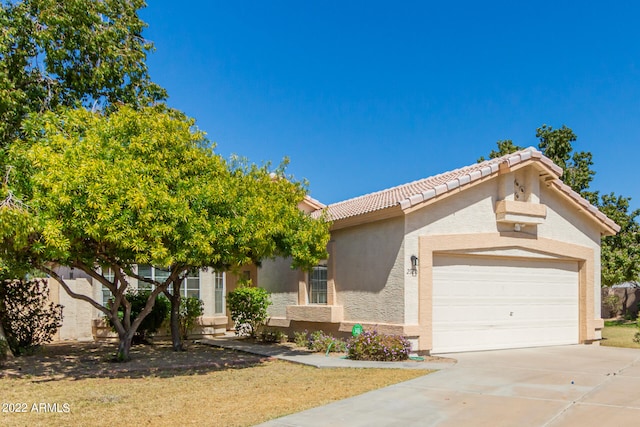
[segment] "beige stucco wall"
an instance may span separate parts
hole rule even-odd
[[[265,289],[271,293],[271,299],[273,304],[269,307],[268,312],[269,316],[276,317],[286,317],[286,307],[289,305],[294,305],[298,304],[298,293],[299,271],[291,269],[291,259],[278,258],[273,260],[270,259],[263,261],[262,266],[257,269],[257,278],[259,286]]]
[[[577,212],[576,207],[570,203],[562,196],[543,185],[541,191],[541,202],[547,206],[547,217],[544,224],[538,226],[538,233],[540,237],[567,242],[591,248],[594,252],[594,256],[597,261],[594,265],[594,312],[600,319],[601,293],[601,266],[600,262],[601,256],[600,247],[601,233],[599,228],[585,212]]]
[[[216,314],[215,311],[215,291],[214,282],[213,271],[214,270],[210,269],[200,271],[200,299],[207,302],[204,304],[203,311],[203,316],[208,317],[212,317]]]
[[[471,234],[480,233],[494,233],[498,231],[499,227],[496,221],[494,206],[498,198],[498,180],[493,180],[476,185],[473,189],[452,195],[442,202],[429,205],[409,213],[405,217],[406,229],[405,248],[407,255],[403,261],[406,269],[410,268],[410,255],[419,253],[419,237],[425,235]],[[410,275],[405,278],[406,287],[405,312],[405,323],[409,325],[415,325],[419,323],[419,300],[418,295],[419,277]]]
[[[339,331],[347,331],[356,322],[420,338],[420,350],[428,350],[430,341],[430,271],[433,254],[442,250],[496,257],[542,258],[577,261],[579,270],[580,296],[580,340],[585,343],[600,337],[600,227],[593,217],[579,210],[571,199],[546,186],[539,176],[541,171],[534,166],[527,166],[477,183],[462,191],[452,190],[439,200],[433,200],[407,210],[404,215],[357,225],[352,220],[341,222],[333,231],[330,245],[329,280],[335,287],[335,301],[315,314],[295,304],[305,305],[305,286],[298,286],[300,275],[288,272],[280,288],[272,287],[275,303],[270,312],[282,320],[288,313],[291,320],[316,320],[318,328],[330,327],[341,316]],[[264,266],[262,273],[276,278],[288,264],[275,262]],[[411,273],[411,258],[414,254],[419,257],[419,274]],[[496,213],[497,203],[506,200],[501,206],[500,217]],[[289,323],[281,322],[284,328]],[[291,310],[284,310],[288,304]],[[518,197],[513,196],[518,189]]]
[[[97,310],[87,302],[72,298],[64,291],[58,282],[53,279],[49,279],[50,299],[54,302],[61,304],[63,307],[63,319],[62,326],[58,329],[55,339],[60,340],[68,340],[89,341],[93,340],[92,327],[92,320],[96,315]],[[86,278],[73,280],[71,279],[64,280],[74,292],[94,298],[95,294],[94,289]]]
[[[88,302],[72,298],[68,295],[59,283],[53,279],[49,279],[50,300],[63,305],[63,322],[55,337],[56,340],[93,340],[97,330],[100,334],[99,338],[105,338],[113,336],[108,326],[96,321],[102,319],[104,315],[101,311],[95,308]],[[197,335],[211,335],[224,333],[228,320],[225,314],[215,313],[215,291],[212,269],[200,271],[200,297],[204,303],[204,313],[199,322],[199,327],[193,332]],[[70,279],[65,277],[65,282],[74,292],[91,297],[96,302],[102,302],[102,287],[100,283],[89,278]],[[138,281],[130,278],[130,286],[135,289]]]
[[[332,239],[335,269],[334,274],[337,304],[344,307],[344,321],[352,321],[391,323],[404,323],[404,283],[406,271],[403,261],[404,255],[403,241],[404,227],[404,218],[396,218],[339,230],[332,233]]]

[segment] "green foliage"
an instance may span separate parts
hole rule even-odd
[[[67,266],[73,259],[77,268],[92,268],[96,259],[110,266],[116,258],[127,273],[131,265],[147,263],[165,267],[179,264],[182,271],[195,267],[209,266],[220,269],[242,265],[276,255],[291,255],[297,266],[311,264],[326,256],[328,223],[310,218],[296,207],[305,196],[302,185],[282,177],[273,177],[266,168],[233,169],[222,159],[207,148],[203,133],[193,130],[194,122],[178,112],[161,107],[146,108],[136,111],[126,106],[107,116],[80,109],[42,114],[26,122],[27,140],[13,145],[9,158],[15,166],[11,189],[30,209],[0,209],[1,231],[11,236],[12,255],[27,250],[31,260],[46,260]]]
[[[489,155],[489,159],[492,159],[504,156],[505,155],[510,154],[523,149],[525,147],[521,147],[514,144],[512,140],[506,139],[508,140],[501,140],[497,141],[498,150],[491,150]],[[478,159],[478,163],[486,160],[483,156]]]
[[[204,305],[203,301],[195,297],[189,297],[185,298],[181,298],[180,302],[179,321],[180,334],[184,340],[188,339],[188,335],[192,330],[196,323],[197,318],[203,314],[204,310]]]
[[[610,317],[616,317],[620,309],[620,297],[614,293],[612,293],[603,298],[603,304],[608,311]]]
[[[263,328],[260,332],[259,336],[261,341],[267,343],[284,343],[288,341],[288,335],[279,329]]]
[[[227,303],[233,320],[235,324],[236,334],[241,335],[248,335],[255,338],[259,328],[265,323],[267,316],[267,309],[271,304],[270,295],[265,289],[256,287],[245,286],[241,286],[228,294],[227,299]]]
[[[550,126],[544,124],[537,130],[536,135],[539,139],[539,150],[564,170],[562,179],[564,183],[570,186],[573,190],[582,195],[589,187],[595,173],[591,168],[593,165],[592,154],[589,152],[574,152],[571,143],[576,141],[577,137],[573,131],[564,125],[559,129],[554,129]]]
[[[331,334],[327,334],[320,330],[310,333],[306,330],[303,332],[294,332],[294,342],[299,347],[304,347],[316,352],[321,352],[325,353],[332,352],[345,352],[348,344],[342,339],[333,337]]]
[[[161,294],[155,298],[155,302],[149,314],[144,317],[135,334],[135,340],[138,342],[146,342],[151,335],[157,332],[160,327],[169,314],[171,305],[169,300]],[[130,315],[132,319],[137,318],[143,310],[148,300],[152,296],[150,291],[127,290],[126,299],[130,303],[131,309]],[[118,317],[120,321],[124,321],[124,306],[119,306],[118,313]],[[113,328],[115,323],[108,318],[110,326]]]
[[[550,126],[544,124],[536,130],[536,136],[539,140],[538,149],[547,157],[563,169],[563,182],[568,185],[575,191],[584,196],[595,173],[591,168],[593,164],[591,152],[574,152],[571,144],[577,140],[575,133],[569,128],[564,125],[559,129],[554,129]],[[489,158],[491,159],[500,157],[523,149],[523,147],[514,144],[512,140],[501,140],[497,142],[498,149],[490,151]],[[484,157],[480,157],[479,161],[485,161]]]
[[[274,172],[242,161],[231,165],[213,153],[203,133],[196,130],[193,120],[156,102],[166,97],[165,91],[150,81],[144,60],[153,46],[141,36],[145,25],[138,17],[138,10],[146,5],[143,0],[3,0],[0,16],[0,169],[10,172],[0,189],[0,274],[19,278],[25,268],[39,268],[56,278],[71,297],[84,300],[111,319],[119,335],[124,359],[133,333],[149,310],[150,304],[130,322],[121,323],[115,314],[124,301],[128,277],[140,279],[135,273],[135,264],[153,264],[167,269],[171,274],[164,283],[156,282],[149,303],[183,273],[194,268],[211,267],[224,270],[278,255],[292,257],[294,267],[312,266],[325,257],[329,223],[309,217],[297,208],[307,193],[303,184],[284,175],[284,164]],[[113,293],[115,308],[110,310],[88,297],[75,293],[49,266],[71,266],[93,277]],[[95,266],[110,267],[117,275],[112,281],[95,272]]]
[[[180,113],[161,106],[133,109],[122,105],[106,116],[81,109],[44,113],[25,121],[25,139],[12,145],[8,153],[13,166],[11,182],[1,190],[4,197],[11,192],[22,204],[0,210],[0,250],[9,259],[23,259],[53,275],[48,266],[52,264],[72,266],[96,278],[95,265],[109,266],[118,273],[112,282],[101,276],[99,281],[109,288],[118,304],[127,285],[125,275],[139,279],[132,267],[136,264],[153,264],[167,269],[170,274],[166,281],[154,283],[158,294],[185,271],[207,267],[224,270],[278,255],[291,256],[296,267],[313,264],[326,257],[329,224],[321,219],[312,219],[297,208],[305,196],[303,185],[285,177],[281,168],[274,176],[266,167],[230,165],[208,148],[203,134],[194,128],[194,122]],[[89,300],[95,308],[112,317],[112,313],[97,302]],[[124,337],[128,327],[116,323],[119,336]],[[130,328],[137,327],[134,319]]]
[[[0,12],[0,83],[0,147],[6,147],[19,132],[22,120],[30,113],[51,110],[59,106],[74,107],[81,104],[90,108],[108,108],[117,102],[135,106],[148,105],[167,96],[165,91],[150,81],[145,61],[147,54],[154,46],[141,35],[146,25],[138,16],[138,10],[146,5],[143,0],[4,0]]]
[[[62,306],[49,301],[49,292],[47,279],[35,279],[33,280],[7,280],[0,282],[0,320],[5,333],[8,345],[14,355],[31,354],[42,345],[51,341],[62,321]]]
[[[346,351],[347,344],[343,340],[334,337],[330,334],[325,334],[322,330],[318,330],[311,333],[308,338],[307,348],[315,352],[342,352]]]
[[[294,343],[299,347],[307,347],[308,343],[309,334],[307,330],[304,330],[304,332],[295,331],[294,334]]]
[[[365,331],[361,334],[352,338],[347,345],[348,353],[348,358],[356,360],[389,361],[400,361],[408,359],[411,346],[408,340],[402,336],[381,334],[375,331]]]
[[[620,231],[616,235],[602,237],[601,244],[602,286],[610,286],[627,281],[637,281],[640,276],[640,225],[637,221],[640,210],[629,212],[629,198],[618,196],[612,193],[607,195],[603,195],[598,206],[601,211],[621,227]]]

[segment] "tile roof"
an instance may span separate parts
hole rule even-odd
[[[458,169],[380,191],[332,204],[323,209],[319,209],[311,214],[315,217],[319,217],[324,211],[328,220],[335,221],[366,214],[397,206],[404,210],[454,189],[466,186],[474,182],[497,173],[501,164],[506,163],[509,168],[533,158],[541,162],[559,178],[562,174],[562,169],[532,146],[523,150],[497,158],[488,160]],[[558,179],[554,180],[555,187],[570,197],[606,225],[617,230],[617,225]]]

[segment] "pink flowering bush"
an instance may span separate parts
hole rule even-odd
[[[381,334],[374,330],[372,331],[365,331],[361,334],[352,338],[347,344],[348,358],[356,360],[383,361],[400,361],[408,359],[411,346],[409,342],[405,337],[397,335],[389,335]]]

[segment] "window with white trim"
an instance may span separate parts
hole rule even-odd
[[[160,268],[142,264],[143,265],[138,265],[137,274],[146,280],[138,280],[138,290],[152,291],[154,287],[153,281],[161,282],[162,283],[166,281],[170,274],[168,270]]]
[[[108,307],[109,301],[113,296],[110,290],[104,285],[102,285],[102,304],[104,307]],[[115,277],[114,272],[111,267],[107,267],[102,270],[102,274],[104,278],[113,283]]]
[[[327,265],[320,265],[313,267],[309,275],[309,304],[327,304]]]
[[[214,285],[214,310],[215,314],[224,314],[225,312],[225,276],[224,272],[213,271]]]
[[[189,272],[183,281],[180,287],[181,296],[186,298],[191,297],[200,298],[200,279],[199,270]],[[170,271],[156,267],[152,267],[148,265],[140,265],[138,268],[138,274],[149,280],[153,280],[164,283],[170,275]],[[149,282],[138,281],[138,289],[145,290],[150,290],[154,288]],[[167,288],[168,292],[173,292],[172,283]]]
[[[199,270],[188,272],[188,274],[183,281],[181,288],[181,296],[187,298],[192,297],[196,298],[200,298],[200,279]]]

